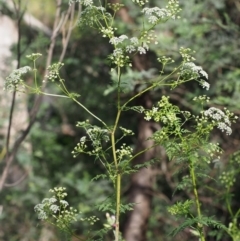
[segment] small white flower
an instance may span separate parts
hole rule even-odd
[[[207,91],[208,89],[209,91],[210,85],[209,83],[205,81],[201,81],[200,84],[204,89],[205,87]]]
[[[41,210],[38,214],[38,219],[42,220],[46,220],[48,218],[46,212],[42,211]]]
[[[127,39],[129,38],[125,35],[121,35],[120,37],[119,35],[119,39],[123,41],[126,39]]]
[[[144,42],[142,46],[144,48],[148,51],[149,49],[149,45],[148,47],[147,43]]]
[[[140,46],[138,48],[138,52],[141,54],[146,54],[146,49]]]
[[[136,51],[136,50],[135,46],[131,45],[127,45],[129,46],[126,46],[126,52],[131,53]]]
[[[149,22],[153,24],[157,23],[158,19],[156,16],[150,16],[148,20]]]
[[[144,118],[145,120],[150,121],[151,120],[151,116],[150,115],[146,115]]]
[[[60,200],[60,203],[65,207],[67,207],[69,205],[67,201],[63,200]]]
[[[149,16],[148,19],[149,22],[153,24],[154,24],[159,20],[161,20],[171,17],[171,15],[172,15],[170,11],[166,9],[162,9],[157,7],[152,7],[154,8],[145,8],[141,11],[147,16]]]
[[[50,203],[54,203],[58,200],[54,197],[50,198],[49,198],[48,202]]]
[[[114,50],[113,55],[113,56],[117,57],[115,56],[119,56],[123,54],[123,53],[122,49],[118,48]]]
[[[226,134],[229,135],[233,134],[232,133],[232,130],[228,125],[225,130],[226,130]]]
[[[56,205],[52,205],[51,204],[50,209],[53,213],[55,213],[60,210],[58,206]]]
[[[40,211],[42,211],[44,208],[44,204],[37,204],[36,206],[35,204],[34,210],[35,212]]]
[[[229,135],[232,133],[232,129],[223,122],[219,122],[217,127],[223,132],[226,131],[226,134]]]
[[[83,0],[83,5],[87,6],[91,6],[93,4],[93,0]]]
[[[126,35],[122,35],[119,37],[112,37],[109,42],[112,44],[117,45],[120,43],[122,43],[125,39],[129,39],[128,38]]]
[[[138,45],[139,41],[137,37],[133,37],[131,38],[130,39],[131,43],[135,45]]]

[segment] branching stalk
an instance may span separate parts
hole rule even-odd
[[[196,204],[198,218],[201,219],[202,215],[201,213],[201,209],[199,199],[198,193],[197,189],[196,178],[194,167],[193,161],[191,159],[190,167],[189,165],[191,179],[192,181],[193,190],[195,199],[195,206]],[[200,240],[203,241],[205,241],[204,232],[203,233],[203,228],[202,224],[199,224],[198,227],[199,232],[200,236]]]

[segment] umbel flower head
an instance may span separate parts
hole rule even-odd
[[[22,79],[21,80],[22,75],[27,73],[27,72],[31,71],[31,67],[27,66],[24,66],[24,67],[14,70],[6,79],[4,86],[4,90],[8,90],[12,91],[14,90],[23,91],[24,87],[24,83]]]
[[[209,90],[210,86],[210,84],[205,80],[208,79],[208,74],[203,70],[201,66],[198,66],[196,65],[192,62],[187,62],[185,63],[184,63],[181,69],[181,73],[180,73],[182,78],[187,79],[196,79],[203,88],[206,88],[206,90]]]
[[[218,129],[219,129],[223,132],[225,131],[227,135],[230,135],[232,133],[230,117],[232,117],[235,119],[237,119],[237,116],[233,117],[233,113],[230,113],[227,109],[225,114],[222,110],[221,110],[217,108],[213,107],[212,107],[207,110],[203,112],[203,115],[207,118],[211,119],[213,123],[215,123],[216,124]]]

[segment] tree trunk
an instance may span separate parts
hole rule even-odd
[[[129,203],[135,203],[134,210],[129,213],[124,227],[123,234],[124,238],[128,241],[142,241],[146,240],[146,233],[148,220],[151,212],[152,190],[155,178],[154,179],[155,172],[152,167],[142,168],[131,177],[131,183],[129,191]],[[138,128],[138,136],[136,148],[136,153],[150,147],[154,144],[152,140],[147,139],[152,136],[153,132],[156,130],[156,123],[154,123],[147,121],[141,116],[139,121]],[[157,148],[153,148],[148,151],[140,155],[134,160],[134,164],[142,164],[156,157]],[[145,107],[150,108],[152,104],[151,100],[148,94],[147,94],[141,98],[144,103]]]

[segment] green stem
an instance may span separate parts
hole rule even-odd
[[[229,212],[229,215],[230,213],[232,220],[234,217],[232,210],[231,205],[229,198],[229,196],[227,196],[226,201],[227,208]],[[230,192],[229,187],[227,193],[230,194]]]
[[[39,93],[46,96],[58,97],[63,98],[70,98],[70,97],[63,95],[53,94],[42,92]]]
[[[191,162],[189,168],[190,168],[190,172],[193,188],[193,190],[195,198],[195,203],[196,205],[198,218],[201,219],[202,215],[201,213],[201,209],[199,199],[198,193],[197,189],[196,178],[193,162],[194,161],[190,160]],[[203,231],[203,227],[201,223],[200,225],[199,223],[198,228],[200,235],[200,239],[201,241],[205,241],[204,233]]]
[[[36,74],[37,74],[36,64],[35,61],[37,60],[34,60],[33,63],[34,67],[33,72],[34,70],[34,79],[35,87],[36,89],[38,85],[37,84],[37,78]]]
[[[113,129],[111,133],[111,140],[112,148],[113,158],[115,165],[116,171],[118,167],[118,165],[116,153],[116,148],[115,144],[116,146],[115,134],[118,123],[120,118],[121,112],[120,108],[117,113],[116,119],[115,122]]]
[[[128,161],[129,163],[133,160],[138,156],[141,154],[142,154],[148,151],[149,150],[150,150],[155,147],[159,145],[160,144],[155,144],[151,146],[146,148],[141,151],[140,151],[137,153]]]
[[[122,108],[126,107],[128,103],[129,103],[139,96],[140,96],[144,93],[160,85],[158,84],[160,83],[153,83],[152,85],[145,89],[140,92],[131,98],[123,104]],[[160,82],[162,82],[169,78],[172,75],[181,67],[179,65],[179,67],[173,70],[170,74],[163,78]],[[167,84],[165,84],[170,86],[174,84]],[[157,80],[159,78],[158,76]],[[160,76],[161,78],[161,75]]]
[[[71,98],[71,99],[84,109],[84,110],[92,116],[99,121],[108,129],[109,129],[105,122],[103,121],[95,115],[82,104],[74,98]]]
[[[109,129],[106,123],[99,118],[95,115],[82,104],[74,98],[72,98],[68,96],[63,95],[51,94],[43,92],[40,92],[40,94],[48,96],[56,97],[67,98],[71,99],[84,109],[84,110],[92,116],[99,121],[108,129]]]
[[[115,241],[119,241],[119,226],[120,212],[121,196],[121,176],[118,172],[116,182],[116,221],[115,226],[116,224],[115,229]]]
[[[121,176],[119,172],[118,171],[118,164],[116,152],[116,145],[115,134],[119,121],[121,113],[120,94],[120,88],[121,70],[119,66],[118,67],[118,87],[117,106],[118,110],[113,129],[111,133],[111,140],[113,157],[116,171],[116,180],[115,184],[116,192],[116,207],[115,220],[116,218],[115,227],[115,241],[119,241],[120,234],[119,231],[119,223],[120,213],[121,193]]]

